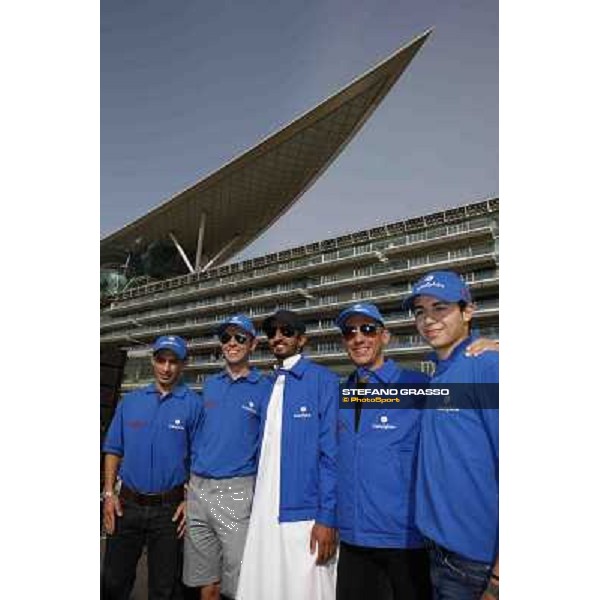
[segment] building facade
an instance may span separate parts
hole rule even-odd
[[[404,366],[428,371],[432,366],[426,359],[429,350],[416,333],[412,316],[402,308],[402,300],[408,295],[412,283],[426,272],[435,269],[451,269],[460,272],[471,287],[477,307],[475,323],[481,335],[497,338],[499,334],[499,200],[495,198],[326,240],[207,270],[135,287],[110,297],[101,312],[101,347],[119,347],[128,352],[121,393],[151,382],[150,345],[157,336],[167,334],[180,335],[188,340],[190,352],[185,371],[186,382],[200,390],[206,376],[221,369],[223,365],[215,332],[216,325],[228,316],[240,312],[249,315],[259,328],[267,316],[282,308],[298,311],[306,321],[309,340],[305,354],[343,375],[350,369],[334,319],[342,309],[358,301],[374,302],[379,306],[393,337],[386,353]],[[269,369],[274,362],[262,335],[251,363],[262,369]]]

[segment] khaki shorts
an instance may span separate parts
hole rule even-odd
[[[252,505],[255,476],[249,476],[224,479],[212,479],[200,477],[192,474],[187,492],[186,533],[184,543],[184,558],[183,581],[187,586],[194,587],[205,586],[217,582],[221,582],[221,593],[232,598],[236,596],[239,575]]]

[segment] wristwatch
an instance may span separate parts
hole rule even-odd
[[[110,498],[115,496],[114,492],[109,490],[105,491],[103,491],[101,496],[104,501],[106,498]]]

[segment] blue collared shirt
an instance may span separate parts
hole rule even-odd
[[[247,376],[233,379],[226,370],[207,378],[203,389],[204,405],[204,416],[203,421],[193,440],[192,459],[192,472],[197,475],[217,479],[251,475],[257,472],[257,454],[261,414],[271,389],[271,383],[254,367]]]
[[[417,491],[417,525],[423,534],[440,545],[469,559],[489,563],[493,562],[498,552],[499,419],[497,409],[481,408],[477,405],[490,406],[488,400],[481,395],[489,392],[490,386],[472,386],[472,409],[424,409],[419,456]],[[466,357],[463,352],[474,339],[468,338],[456,348],[446,360],[438,361],[432,383],[448,383],[497,384],[499,380],[499,355],[495,352],[487,352],[477,357]]]
[[[423,546],[423,540],[415,525],[415,491],[417,454],[422,410],[417,408],[362,408],[359,427],[355,432],[355,408],[339,409],[338,437],[339,441],[338,464],[338,524],[342,541],[356,545],[379,548],[414,548]],[[400,368],[394,361],[387,359],[379,369],[370,372],[360,368],[348,377],[348,385],[355,385],[359,377],[368,378],[369,383],[389,385],[394,384],[426,384],[429,380],[428,376],[420,372]]]
[[[118,405],[104,442],[102,451],[122,457],[118,474],[126,486],[141,493],[157,493],[167,491],[186,482],[189,476],[190,450],[192,438],[201,421],[202,409],[202,398],[184,384],[179,384],[169,393],[162,397],[155,383],[127,394]]]

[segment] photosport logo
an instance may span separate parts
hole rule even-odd
[[[344,409],[352,408],[359,404],[366,409],[430,409],[450,411],[457,411],[467,409],[499,409],[499,387],[497,383],[467,384],[462,383],[458,384],[422,383],[418,384],[390,383],[385,385],[368,383],[355,387],[346,387],[347,384],[341,384],[339,391],[339,408]],[[387,422],[379,422],[378,425],[385,426]]]

